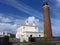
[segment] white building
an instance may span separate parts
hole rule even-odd
[[[27,43],[29,40],[28,41],[29,37],[44,37],[44,33],[42,32],[38,32],[38,27],[35,23],[34,20],[31,26],[27,20],[26,23],[21,25],[17,30],[16,37],[16,38],[20,39],[20,42],[26,41]]]

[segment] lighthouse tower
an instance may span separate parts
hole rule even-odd
[[[52,38],[52,31],[51,26],[50,15],[49,8],[48,4],[46,0],[44,0],[43,8],[44,12],[44,37],[48,38]]]

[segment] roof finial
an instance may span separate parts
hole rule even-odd
[[[44,0],[44,2],[43,6],[46,5],[48,5],[47,0]]]

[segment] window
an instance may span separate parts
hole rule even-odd
[[[41,37],[41,35],[38,36]]]
[[[29,36],[32,37],[32,35]]]

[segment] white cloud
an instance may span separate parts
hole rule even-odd
[[[4,23],[14,22],[15,23],[21,22],[23,21],[26,19],[25,17],[21,17],[21,16],[16,16],[15,17],[10,15],[14,15],[14,14],[4,14],[4,13],[0,13],[0,22],[3,22]],[[6,17],[5,15],[7,15]],[[16,18],[16,17],[18,17]],[[8,16],[9,15],[9,16]],[[18,18],[18,19],[17,19]]]
[[[6,18],[2,16],[0,16],[0,21],[5,22],[12,22],[12,20],[8,18]]]
[[[4,23],[0,23],[0,31],[3,31],[1,32],[6,31],[7,33],[7,30],[10,31],[16,32],[17,25],[16,24],[12,24]]]

